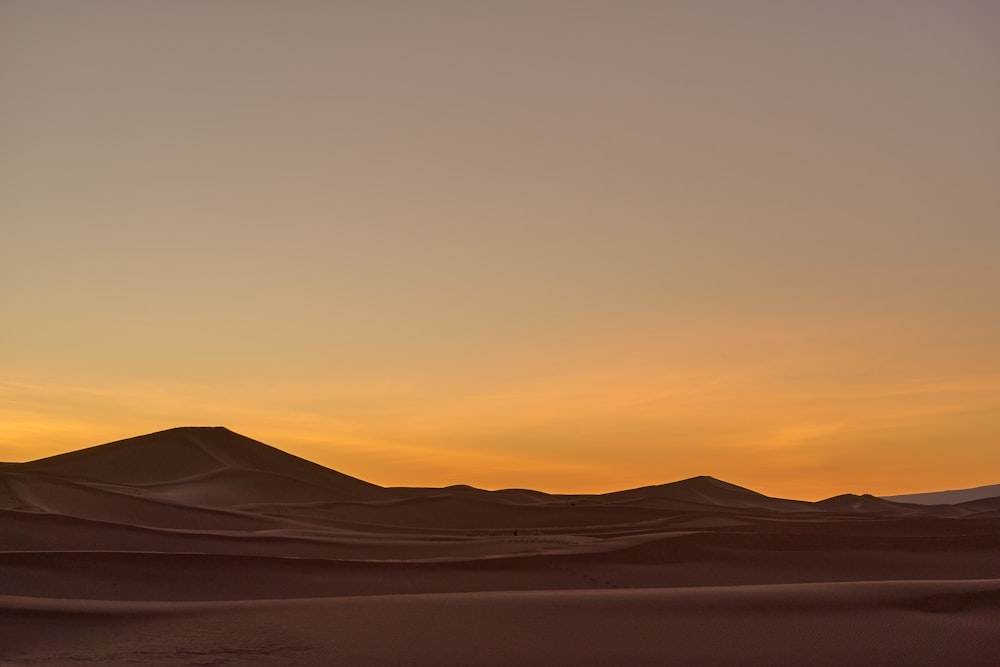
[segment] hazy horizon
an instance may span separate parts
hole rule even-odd
[[[810,498],[802,497],[782,496],[751,487],[737,479],[723,479],[708,470],[683,477],[665,478],[632,486],[594,487],[585,490],[566,488],[559,491],[554,491],[548,488],[519,484],[504,486],[479,486],[457,479],[447,482],[421,484],[402,481],[390,484],[366,478],[328,463],[320,463],[325,467],[361,480],[387,487],[414,487],[443,488],[451,486],[471,486],[488,490],[528,489],[547,493],[573,495],[601,494],[672,483],[702,477],[707,477],[746,488],[771,497],[786,497],[790,499],[812,502],[846,494],[867,495],[890,498],[910,495],[917,496],[959,492],[999,486],[1000,484],[988,484],[958,489],[941,487],[929,488],[907,494],[883,494],[856,488]],[[252,434],[242,433],[221,424],[209,425],[196,425],[174,426],[143,433],[137,433],[117,439],[85,444],[79,447],[50,452],[31,459],[17,461],[3,460],[0,463],[26,463],[77,452],[140,437],[186,428],[224,428],[234,433],[253,439],[309,461],[309,457],[301,451],[297,454],[281,445],[273,442],[264,442]]]
[[[1000,5],[986,1],[762,2],[334,2],[8,2],[0,4],[0,141],[5,148],[0,171],[0,461],[24,461],[182,425],[220,425],[348,474],[386,486],[526,486],[556,493],[610,491],[708,474],[770,495],[813,500],[847,492],[892,495],[1000,484],[1000,189]]]

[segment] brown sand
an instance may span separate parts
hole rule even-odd
[[[492,492],[461,486],[442,489],[387,489],[348,477],[220,428],[186,427],[23,464],[0,466],[0,665],[124,664],[217,665],[683,664],[688,665],[995,665],[1000,654],[1000,517],[992,500],[949,506],[910,505],[864,496],[841,496],[815,504],[775,499],[709,477],[597,496],[555,496],[528,490]]]

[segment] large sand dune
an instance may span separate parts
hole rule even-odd
[[[776,499],[708,476],[600,495],[553,495],[525,489],[489,491],[461,485],[437,489],[382,487],[336,472],[221,428],[180,428],[30,462],[0,466],[0,665],[123,664],[387,664],[539,664],[840,665],[844,664],[995,665],[1000,640],[1000,497],[950,505],[922,505],[864,496],[843,495],[816,503]]]

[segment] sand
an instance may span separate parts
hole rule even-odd
[[[925,506],[863,496],[840,496],[817,504],[773,498],[709,477],[594,496],[557,496],[529,490],[487,491],[461,485],[442,489],[383,488],[313,464],[222,428],[181,428],[30,462],[0,466],[0,665],[152,664],[157,665],[468,665],[749,665],[995,665],[1000,654],[1000,513],[991,499],[956,505]]]

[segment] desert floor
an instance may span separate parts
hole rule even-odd
[[[846,665],[1000,665],[1000,499],[930,507],[896,503],[868,496],[841,496],[817,503],[775,499],[708,477],[602,495],[559,496],[526,490],[384,488],[329,470],[221,428],[184,427],[28,463],[0,465],[0,665]]]

